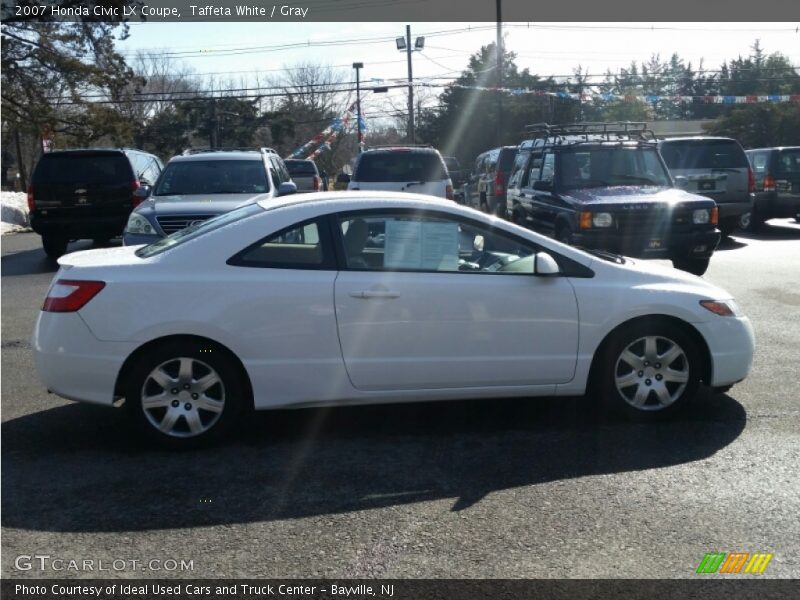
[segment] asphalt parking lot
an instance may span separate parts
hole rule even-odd
[[[594,421],[584,399],[509,400],[260,413],[239,436],[219,448],[174,454],[149,449],[132,434],[118,411],[75,404],[46,393],[34,372],[28,338],[53,271],[33,233],[2,237],[2,577],[98,576],[91,572],[16,569],[16,556],[42,554],[67,560],[193,560],[193,571],[126,570],[102,574],[127,577],[545,577],[691,577],[706,552],[769,552],[775,554],[763,577],[800,577],[800,360],[800,227],[791,220],[774,220],[757,236],[736,236],[715,254],[705,278],[731,291],[756,328],[757,350],[753,374],[725,395],[704,391],[691,410],[670,422],[654,425]]]

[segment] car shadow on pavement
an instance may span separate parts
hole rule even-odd
[[[662,468],[707,458],[734,441],[745,428],[746,410],[731,397],[705,390],[689,410],[667,422],[649,424],[596,420],[582,398],[515,399],[262,412],[252,418],[247,428],[228,442],[208,449],[173,453],[152,449],[127,427],[123,412],[87,405],[66,405],[2,423],[2,526],[59,533],[159,530],[288,519],[378,508],[431,500],[452,499],[451,511],[465,510],[493,491],[581,477]]]
[[[55,273],[58,269],[58,265],[55,260],[48,258],[40,247],[35,249],[26,250],[2,256],[1,261],[2,277],[50,273]]]
[[[762,225],[757,232],[753,233],[742,231],[736,231],[731,235],[736,238],[749,239],[762,241],[781,240],[795,240],[800,239],[800,227],[798,227],[793,219],[777,219],[766,222]]]

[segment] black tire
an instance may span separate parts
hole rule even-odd
[[[668,417],[681,410],[696,394],[701,378],[702,361],[700,351],[693,337],[683,328],[672,322],[655,319],[651,321],[638,321],[615,332],[601,350],[599,369],[595,372],[599,380],[593,388],[600,391],[600,404],[602,409],[631,420],[642,421],[657,421]],[[630,351],[630,356],[648,358],[646,339],[655,339],[655,355],[638,366],[638,370],[630,365],[623,356],[623,352]],[[675,346],[681,353],[667,365],[651,361],[654,357],[657,362],[659,351],[670,360],[666,353]],[[666,381],[678,377],[686,377],[685,382]],[[669,401],[665,402],[658,396],[665,391]],[[625,377],[634,378],[634,382],[624,385]],[[640,389],[645,401],[638,406],[639,398]],[[619,378],[620,386],[616,385]]]
[[[555,235],[555,239],[558,241],[568,245],[572,245],[572,231],[569,225],[563,224],[557,227]]]
[[[732,219],[720,223],[719,227],[721,234],[721,240],[729,238],[732,233],[737,229],[738,225],[738,219]]]
[[[700,276],[704,275],[708,268],[710,263],[710,258],[681,258],[679,259],[672,259],[673,266],[677,269],[688,272],[695,275]]]
[[[126,402],[125,407],[134,426],[144,435],[161,446],[176,449],[193,448],[218,441],[227,435],[240,420],[250,403],[248,392],[239,369],[232,358],[212,345],[189,340],[185,341],[168,341],[140,356],[130,370],[124,386]],[[141,396],[147,389],[157,395],[160,388],[168,397],[175,396],[168,406],[144,409]],[[198,385],[193,389],[182,389],[187,383],[180,377],[181,359],[192,360],[192,385]],[[159,366],[173,379],[175,388],[167,389],[156,382],[151,376]],[[203,392],[203,398],[199,398],[200,379],[210,374],[218,375],[219,383],[213,385]],[[166,425],[167,412],[174,409],[171,430],[168,434],[157,428],[157,420]],[[195,412],[204,431],[197,433],[190,432],[189,417]],[[214,412],[195,405],[191,402],[203,403],[205,398],[212,399],[216,403]]]
[[[764,222],[763,217],[758,214],[755,210],[754,210],[739,217],[739,227],[744,231],[750,233],[756,233],[760,229]]]
[[[66,253],[69,239],[58,236],[47,235],[42,237],[42,243],[45,254],[52,259],[57,259]]]

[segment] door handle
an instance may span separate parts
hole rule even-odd
[[[365,299],[377,298],[380,299],[391,299],[400,297],[400,293],[386,290],[362,290],[360,291],[356,291],[350,292],[350,296],[354,298]]]

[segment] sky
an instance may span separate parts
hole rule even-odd
[[[130,38],[116,43],[121,52],[130,56],[137,51],[173,53],[173,59],[193,69],[199,79],[211,75],[220,79],[248,77],[257,72],[262,77],[279,75],[282,69],[304,62],[312,62],[332,66],[353,79],[352,62],[364,62],[360,80],[367,82],[407,77],[406,55],[396,49],[394,38],[405,35],[405,23],[193,23],[133,23],[130,27]],[[756,38],[767,53],[782,52],[796,65],[800,65],[800,23],[577,23],[508,23],[504,25],[505,47],[517,54],[516,64],[540,75],[569,76],[579,64],[593,74],[601,75],[609,69],[616,71],[634,61],[641,62],[656,54],[667,60],[674,51],[697,69],[702,59],[705,69],[717,69],[723,61],[747,55]],[[458,75],[467,63],[469,55],[496,39],[495,23],[454,23],[411,23],[412,39],[425,35],[425,49],[413,55],[414,78],[437,77],[439,82]],[[365,97],[364,105],[376,105],[391,100],[402,106],[405,90],[398,89],[381,99]]]

